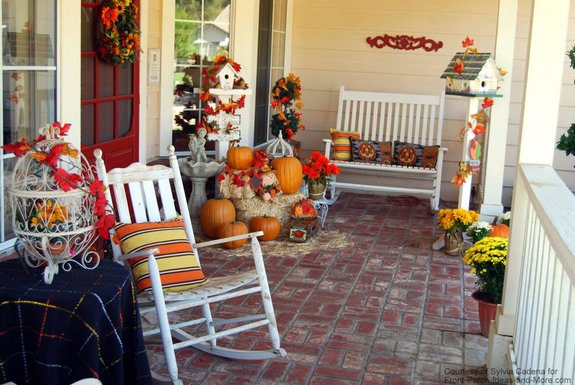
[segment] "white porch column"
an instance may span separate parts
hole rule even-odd
[[[506,149],[509,120],[509,112],[515,42],[517,17],[518,0],[507,0],[499,2],[497,33],[495,52],[495,60],[498,66],[507,72],[501,84],[501,90],[502,98],[497,98],[491,109],[487,148],[484,167],[483,194],[480,212],[482,220],[490,222],[503,212],[502,197],[505,153]]]
[[[526,163],[551,165],[553,160],[563,68],[565,57],[566,36],[569,13],[570,0],[556,0],[551,2],[544,0],[533,0],[528,62],[517,164]],[[515,323],[522,258],[521,252],[526,228],[526,212],[525,197],[519,195],[516,188],[513,195],[511,229],[503,297],[495,323],[491,328],[490,343],[488,353],[488,369],[500,368],[505,361],[505,336],[514,336]]]

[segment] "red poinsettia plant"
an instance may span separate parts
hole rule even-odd
[[[40,134],[33,142],[28,142],[26,138],[22,138],[16,143],[0,146],[5,152],[12,153],[18,157],[28,156],[42,167],[48,168],[51,181],[49,188],[54,191],[59,190],[66,192],[79,189],[95,197],[93,207],[94,213],[98,219],[95,224],[99,235],[106,239],[110,239],[108,231],[115,223],[115,216],[107,213],[106,208],[107,204],[104,184],[90,172],[72,167],[62,159],[67,158],[78,160],[81,154],[67,142],[62,139],[67,135],[71,125],[54,122],[46,130],[47,134]],[[62,208],[58,212],[67,213],[67,208]],[[47,224],[51,219],[56,220],[56,218],[47,218]]]
[[[328,158],[318,151],[313,151],[308,161],[302,165],[303,176],[305,181],[308,182],[312,181],[327,185],[329,181],[328,177],[340,174],[340,168],[333,163],[330,163]]]

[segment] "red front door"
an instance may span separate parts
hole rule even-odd
[[[100,0],[90,2],[82,2],[82,25],[81,70],[82,76],[81,87],[82,91],[81,106],[81,135],[82,151],[92,164],[94,158],[93,153],[94,149],[99,148],[103,151],[103,156],[108,168],[119,167],[124,167],[138,160],[139,102],[139,63],[136,59],[133,64],[129,62],[122,64],[109,64],[99,59],[96,52],[97,48],[96,35],[97,22],[100,17]],[[133,0],[134,4],[139,8],[140,0]],[[139,11],[136,17],[139,24]]]

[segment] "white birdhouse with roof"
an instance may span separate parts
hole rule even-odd
[[[457,52],[441,76],[441,78],[446,79],[446,94],[469,96],[490,96],[488,97],[501,96],[496,94],[503,79],[500,70],[496,64],[490,53],[471,53]]]
[[[234,87],[234,82],[236,78],[240,78],[239,74],[235,71],[233,67],[230,63],[226,63],[219,71],[216,75],[218,79],[219,87],[223,90],[232,90]]]

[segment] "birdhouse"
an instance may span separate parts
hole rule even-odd
[[[502,78],[500,71],[490,53],[468,53],[458,52],[451,60],[441,77],[446,79],[446,94],[469,96],[495,96]]]
[[[234,88],[234,81],[237,76],[239,79],[239,75],[234,69],[230,63],[226,63],[219,71],[216,75],[221,89],[224,90],[230,90]]]

